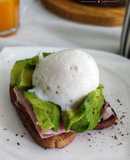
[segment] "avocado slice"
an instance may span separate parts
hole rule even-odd
[[[21,60],[17,61],[16,62],[13,67],[11,71],[11,86],[17,86],[19,88],[25,89],[33,87],[32,86],[32,75],[36,65],[38,62],[38,56],[35,56],[35,57],[28,59]]]
[[[24,92],[24,95],[27,99],[32,105],[33,111],[35,113],[38,125],[43,129],[46,131],[50,129],[55,130],[53,131],[57,131],[59,129],[61,116],[61,110],[59,106],[53,103],[46,101],[44,101],[37,97],[35,93],[33,92]]]
[[[19,78],[20,75],[22,70],[25,65],[25,61],[16,61],[16,62],[13,67],[11,71],[11,85],[14,86],[18,84]]]
[[[47,52],[43,52],[42,54],[44,58],[50,55],[51,54],[53,53]]]
[[[22,60],[20,60],[16,61],[16,62],[13,67],[11,71],[11,86],[15,86],[22,89],[27,89],[32,88],[32,75],[36,65],[37,64],[39,59],[38,55],[36,56],[34,56],[34,57]],[[46,52],[44,52],[42,53],[43,57],[46,57],[50,55],[52,53]]]
[[[18,81],[18,87],[21,88],[26,88],[24,89],[28,88],[31,88],[32,86],[32,77],[34,70],[34,69],[27,66],[26,66],[22,69],[19,80]]]
[[[96,90],[89,93],[86,97],[81,105],[77,108],[73,108],[69,110],[64,111],[63,116],[64,123],[65,127],[67,130],[70,129],[75,131],[76,132],[83,132],[83,131],[95,129],[95,128],[100,120],[101,117],[100,116],[101,110],[103,106],[104,102],[103,87],[101,84]]]

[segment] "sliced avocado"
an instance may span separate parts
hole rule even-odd
[[[52,53],[46,52],[44,52],[42,53],[43,57],[46,57],[50,55]]]
[[[13,67],[11,71],[11,85],[13,86],[18,84],[19,78],[20,75],[22,70],[25,65],[25,61],[16,61],[16,62]]]
[[[57,131],[59,129],[60,123],[60,119],[61,111],[59,106],[53,103],[46,101],[44,101],[37,97],[34,92],[24,92],[24,94],[25,96],[32,105],[34,113],[35,113],[37,120],[37,121],[39,125],[42,129],[47,130],[51,129],[55,131]]]
[[[66,111],[63,113],[63,117],[64,123],[66,129],[70,129],[75,131],[78,132],[82,132],[86,130],[90,130],[95,128],[97,125],[100,119],[100,115],[101,111],[102,108],[104,103],[103,88],[102,86],[99,86],[96,90],[89,93],[86,97],[82,104],[78,108],[74,108]]]
[[[20,60],[16,61],[16,62],[13,67],[11,71],[11,86],[17,86],[18,88],[27,89],[32,87],[32,75],[36,65],[38,62],[39,58],[38,56],[34,56],[34,57],[22,60]],[[50,55],[52,53],[46,52],[44,52],[42,53],[43,57],[46,57]]]
[[[30,67],[25,66],[21,72],[18,85],[19,88],[24,88],[22,89],[26,88],[25,89],[27,88],[31,88],[32,86],[32,77],[34,70],[33,68],[28,68]]]
[[[69,129],[73,130],[77,132],[82,132],[88,129],[89,124],[87,119],[86,117],[86,113],[84,112],[79,111],[81,110],[75,109],[71,109],[69,110],[68,110],[63,113],[64,125],[66,130],[70,130]]]
[[[11,86],[17,86],[19,88],[30,88],[32,85],[32,75],[36,65],[38,61],[38,56],[35,56],[35,57],[28,59],[16,61],[16,62],[13,67],[11,71]]]

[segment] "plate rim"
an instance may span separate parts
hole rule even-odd
[[[102,56],[106,56],[110,58],[114,58],[113,61],[116,57],[117,58],[125,62],[130,62],[130,60],[125,57],[122,56],[118,54],[112,52],[101,50],[92,49],[88,48],[71,48],[57,47],[45,46],[47,47],[41,46],[12,46],[8,47],[4,47],[0,52],[0,57],[4,55],[6,51],[6,50],[19,49],[26,49],[24,48],[32,50],[33,49],[37,49],[52,50],[50,49],[55,50],[70,49],[79,49],[84,50],[90,52],[90,54],[94,54],[96,56],[100,56],[98,57]]]

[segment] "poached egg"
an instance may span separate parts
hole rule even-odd
[[[61,106],[62,110],[66,110],[72,106],[77,104],[82,101],[85,96],[89,93],[97,88],[99,84],[99,70],[94,58],[84,51],[83,50],[75,49],[67,49],[49,55],[48,57],[39,56],[39,62],[37,65],[33,74],[33,84],[35,88],[35,92],[38,97],[44,100],[47,100],[55,103]]]

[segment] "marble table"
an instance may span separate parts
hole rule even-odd
[[[17,34],[9,37],[4,38],[0,38],[0,49],[1,49],[6,46],[46,46],[57,47],[78,48],[89,48],[107,51],[115,53],[119,53],[120,38],[121,32],[121,27],[103,27],[87,25],[69,21],[56,16],[45,9],[43,5],[41,5],[40,0],[21,0],[21,24]]]

